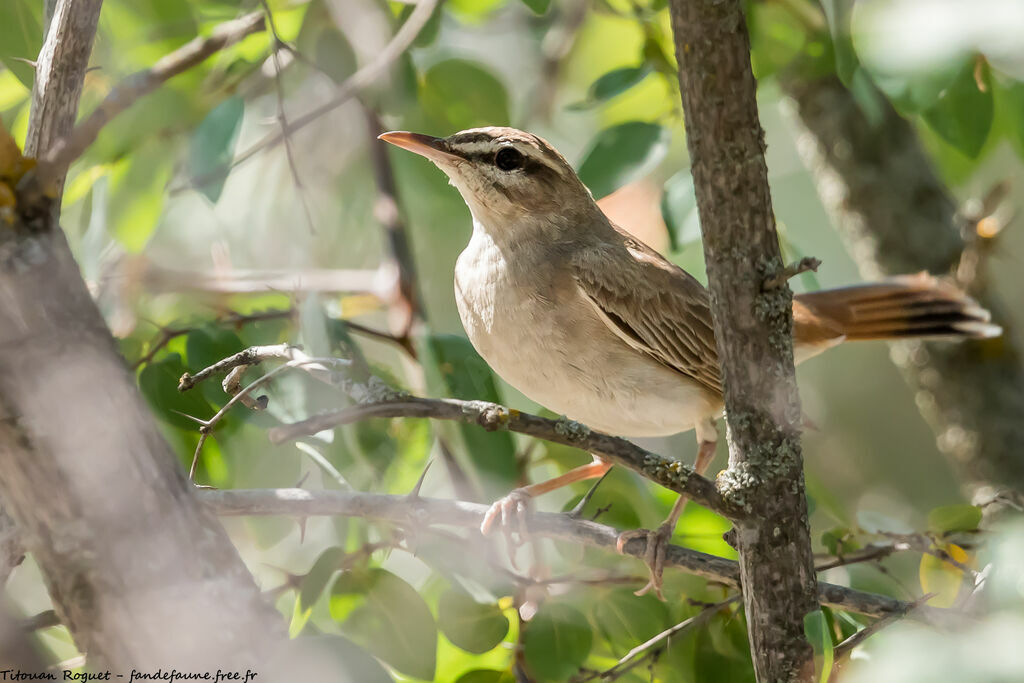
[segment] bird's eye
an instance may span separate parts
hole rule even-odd
[[[504,147],[496,153],[494,161],[495,165],[500,169],[504,171],[511,171],[521,167],[524,159],[522,154],[513,147]]]

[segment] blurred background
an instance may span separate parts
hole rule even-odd
[[[545,412],[492,375],[465,340],[453,301],[452,270],[472,228],[467,208],[441,172],[419,157],[388,149],[374,139],[381,130],[403,129],[441,136],[481,125],[512,125],[542,135],[567,157],[613,219],[699,278],[705,279],[666,2],[656,0],[460,0],[417,5],[373,0],[270,0],[271,26],[172,80],[117,119],[69,173],[61,219],[84,275],[186,470],[200,435],[189,415],[208,419],[228,399],[215,382],[179,395],[176,380],[250,345],[291,342],[318,356],[363,354],[376,375],[418,395],[489,399],[530,412]],[[673,570],[666,576],[669,604],[631,596],[646,574],[638,561],[545,541],[519,557],[566,581],[537,588],[505,573],[503,557],[466,559],[477,567],[451,566],[443,539],[422,539],[415,554],[386,526],[356,519],[245,518],[225,522],[260,585],[272,594],[294,634],[346,637],[346,662],[368,667],[347,680],[505,681],[516,662],[538,680],[567,680],[580,669],[605,670],[630,649],[728,592]],[[1024,4],[1011,0],[765,0],[746,3],[775,210],[787,260],[815,255],[824,265],[792,281],[795,292],[856,283],[859,267],[836,231],[797,148],[803,132],[784,79],[838,76],[866,113],[889,103],[911,123],[936,172],[968,215],[1001,187],[1001,201],[974,226],[984,248],[988,293],[1007,302],[1006,328],[1021,327],[1024,237],[1013,219],[1024,203],[1020,182],[1024,133]],[[809,424],[803,440],[815,546],[825,556],[896,541],[894,534],[974,532],[980,521],[961,468],[941,451],[916,397],[890,361],[885,343],[846,345],[799,368],[801,399]],[[422,495],[489,502],[523,481],[536,481],[587,461],[587,454],[508,435],[408,419],[368,421],[284,446],[269,445],[266,428],[339,406],[344,397],[299,373],[271,382],[266,412],[236,406],[201,450],[195,480],[219,488],[308,487],[406,493],[431,459]],[[838,674],[841,680],[1021,680],[1024,664],[1010,643],[1024,631],[1021,588],[1011,580],[992,592],[1004,611],[955,636],[904,623],[875,636]],[[263,6],[239,0],[106,0],[80,110],[89,113],[120,80],[218,24]],[[666,651],[621,680],[753,681],[741,615],[726,607],[708,625],[674,639]],[[978,577],[919,550],[825,571],[823,579],[910,600],[934,591],[945,604],[962,603]],[[43,36],[42,2],[8,0],[0,10],[0,119],[21,143],[27,128],[32,70]],[[674,496],[627,472],[614,472],[587,509],[608,508],[599,520],[622,529],[657,525]],[[1024,546],[1013,533],[988,531],[950,548],[925,537],[979,571],[994,553],[1019,570]],[[736,554],[721,538],[729,523],[691,503],[674,542],[730,559]],[[29,558],[6,585],[9,598],[26,617],[50,608],[42,579]],[[66,631],[57,625],[38,632],[56,663],[77,655]],[[643,442],[643,446],[692,463],[694,436]],[[339,556],[352,568],[299,599],[316,562],[332,576]],[[827,613],[836,644],[868,623],[857,616]],[[539,510],[570,507],[587,488],[584,484],[540,498]],[[388,609],[396,594],[418,602],[401,618]],[[305,118],[347,92],[352,95],[328,112]],[[726,467],[724,439],[711,471]],[[405,239],[411,260],[392,247]],[[539,604],[536,615],[515,608]]]

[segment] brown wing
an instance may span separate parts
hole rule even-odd
[[[707,290],[694,278],[647,246],[615,228],[620,239],[580,250],[573,259],[574,276],[580,289],[612,331],[631,346],[716,393],[721,394],[721,382]],[[613,270],[607,266],[610,261],[621,265]]]

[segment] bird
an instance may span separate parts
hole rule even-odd
[[[598,431],[624,437],[659,437],[694,430],[699,445],[694,470],[703,475],[714,456],[717,438],[715,420],[723,414],[724,399],[708,290],[694,277],[615,224],[603,212],[567,160],[542,137],[510,127],[484,127],[461,131],[444,138],[403,131],[384,132],[379,139],[427,158],[446,174],[469,208],[473,226],[471,238],[457,260],[454,275],[455,300],[467,336],[479,354],[500,377],[536,403]],[[1002,328],[991,322],[989,313],[953,284],[927,272],[793,296],[793,355],[797,364],[844,342],[917,338],[967,339],[999,336]],[[595,455],[592,462],[550,479],[513,490],[490,507],[480,528],[485,535],[500,525],[512,542],[512,529],[525,530],[524,519],[534,497],[580,480],[602,477],[612,465]],[[682,495],[658,530],[624,531],[619,538],[619,551],[629,538],[646,536],[645,558],[651,579],[637,594],[652,591],[661,599],[664,552],[687,500]]]

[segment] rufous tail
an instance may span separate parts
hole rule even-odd
[[[883,281],[798,295],[794,297],[794,319],[797,337],[837,335],[846,341],[861,340],[920,338],[986,338],[1000,336],[1002,328],[990,321],[990,313],[952,284],[924,273],[915,275],[897,276]],[[812,344],[818,340],[806,339]]]

